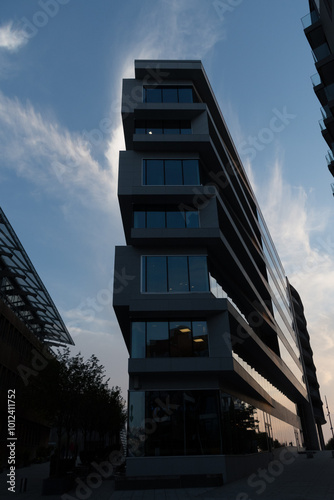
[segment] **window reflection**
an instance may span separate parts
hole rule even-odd
[[[192,103],[198,101],[197,96],[192,87],[182,86],[183,87],[171,86],[159,86],[157,87],[144,87],[144,102],[151,103]]]
[[[164,211],[158,210],[151,210],[147,211],[143,210],[134,210],[134,227],[137,228],[199,228],[199,215],[198,211],[186,210],[184,211],[175,209],[173,210]]]
[[[199,162],[197,159],[191,160],[179,160],[175,159],[171,160],[153,159],[148,159],[143,161],[143,185],[200,185]]]
[[[192,134],[191,124],[191,120],[135,120],[135,134],[146,134],[150,135],[163,134],[173,134],[177,135],[182,134]]]
[[[142,256],[142,292],[148,292],[152,293],[163,292],[209,292],[209,279],[207,265],[207,256]]]
[[[133,321],[131,335],[131,357],[135,358],[156,357],[209,357],[207,323],[203,320],[180,320],[178,321]]]

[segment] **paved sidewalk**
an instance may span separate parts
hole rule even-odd
[[[87,489],[73,490],[63,495],[55,495],[41,496],[43,478],[48,477],[49,463],[34,465],[16,471],[16,490],[15,494],[8,492],[6,470],[0,474],[0,499],[11,499],[18,495],[21,500],[38,500],[39,498],[47,500],[73,500],[77,499],[102,500],[241,500],[334,500],[334,460],[330,451],[325,452],[317,452],[312,459],[308,459],[305,454],[301,455],[295,454],[291,463],[283,465],[279,462],[274,462],[265,469],[261,469],[258,473],[235,482],[227,484],[221,487],[154,490],[114,491],[114,481],[107,479],[98,483],[97,487],[91,483],[92,487]],[[27,491],[19,493],[20,479],[27,477]]]

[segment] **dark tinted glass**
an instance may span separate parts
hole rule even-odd
[[[180,134],[179,123],[179,121],[173,120],[166,120],[164,123],[164,134]]]
[[[145,322],[133,322],[132,325],[131,349],[131,357],[136,358],[145,358],[146,353],[145,344]]]
[[[182,161],[180,160],[165,160],[165,181],[166,185],[181,185],[183,184],[182,173]]]
[[[134,228],[144,228],[146,227],[145,216],[145,212],[143,211],[135,211],[134,214]]]
[[[148,120],[146,124],[146,133],[149,134],[162,134],[163,132],[163,128],[162,121],[160,120]]]
[[[185,223],[184,212],[178,211],[171,211],[166,213],[167,221],[167,227],[170,228],[183,228],[185,227]]]
[[[189,256],[189,264],[190,286],[190,291],[194,292],[201,291],[205,292],[209,290],[208,276],[207,265],[207,260],[205,256]]]
[[[135,133],[138,134],[145,134],[146,132],[146,124],[144,120],[137,120],[135,123]]]
[[[187,211],[185,212],[186,226],[188,228],[198,228],[199,226],[199,215],[198,211]]]
[[[163,101],[164,103],[169,102],[175,103],[178,102],[177,89],[178,88],[169,87],[171,88],[163,88],[162,93],[163,97]]]
[[[144,185],[164,185],[164,169],[163,160],[145,160],[144,165]]]
[[[189,290],[188,269],[186,256],[169,256],[168,259],[168,292],[188,292]]]
[[[146,353],[147,357],[169,357],[169,339],[168,322],[147,322],[147,344]]]
[[[145,102],[153,103],[158,102],[162,102],[162,92],[160,88],[149,88],[145,89]]]
[[[195,356],[209,356],[208,347],[208,340],[207,325],[205,321],[192,321],[193,344],[193,352]]]
[[[200,183],[199,172],[199,164],[198,160],[183,160],[183,166],[184,184],[187,185],[199,185]]]
[[[193,101],[193,95],[192,88],[179,88],[178,91],[178,99],[180,103],[192,103]]]
[[[192,134],[191,125],[190,121],[181,121],[180,124],[180,133],[184,135],[187,134]]]
[[[187,357],[192,356],[192,342],[191,322],[169,322],[170,332],[170,353],[171,357]]]
[[[146,261],[146,290],[143,291],[150,292],[167,292],[167,276],[166,261],[166,257],[162,256],[149,256],[144,258]]]
[[[147,228],[164,228],[165,226],[165,212],[155,211],[148,211],[147,214]]]

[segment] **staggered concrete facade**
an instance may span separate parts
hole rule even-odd
[[[216,474],[228,482],[271,460],[273,449],[285,446],[320,449],[314,413],[300,350],[300,339],[285,273],[205,72],[200,61],[154,61],[140,60],[135,62],[135,78],[123,80],[122,113],[126,150],[120,152],[118,194],[127,246],[115,248],[115,274],[123,276],[123,286],[115,282],[114,307],[129,354],[129,403],[127,473],[128,477]]]
[[[321,109],[322,118],[319,122],[322,135],[326,142],[329,148],[326,158],[329,171],[334,177],[334,0],[309,0],[309,5],[310,13],[303,17],[302,20],[304,31],[311,48],[315,63],[316,73],[311,77],[313,85],[314,91],[322,106]],[[334,195],[334,184],[332,184],[333,192]]]

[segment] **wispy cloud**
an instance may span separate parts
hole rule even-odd
[[[25,32],[21,29],[15,28],[12,21],[9,22],[0,26],[0,49],[4,49],[12,52],[16,52],[28,42],[28,38]]]
[[[114,188],[115,182],[108,165],[101,166],[94,158],[92,154],[92,146],[86,138],[80,133],[71,133],[64,127],[43,117],[41,113],[38,113],[30,103],[22,104],[18,99],[11,99],[0,93],[0,124],[1,128],[0,145],[2,152],[2,167],[16,171],[17,175],[43,187],[47,192],[60,197],[65,195],[67,199],[73,197],[80,200],[84,204],[93,204],[102,209],[108,209],[113,201]]]
[[[329,235],[333,234],[326,230],[330,225],[330,214],[312,206],[312,200],[302,187],[288,185],[283,178],[281,161],[276,161],[272,168],[270,179],[256,189],[256,194],[266,221],[283,264],[291,283],[298,291],[304,304],[306,317],[311,338],[311,345],[315,353],[315,362],[318,369],[318,376],[323,392],[333,381],[332,360],[334,356],[333,314],[332,302],[334,294],[334,239]]]

